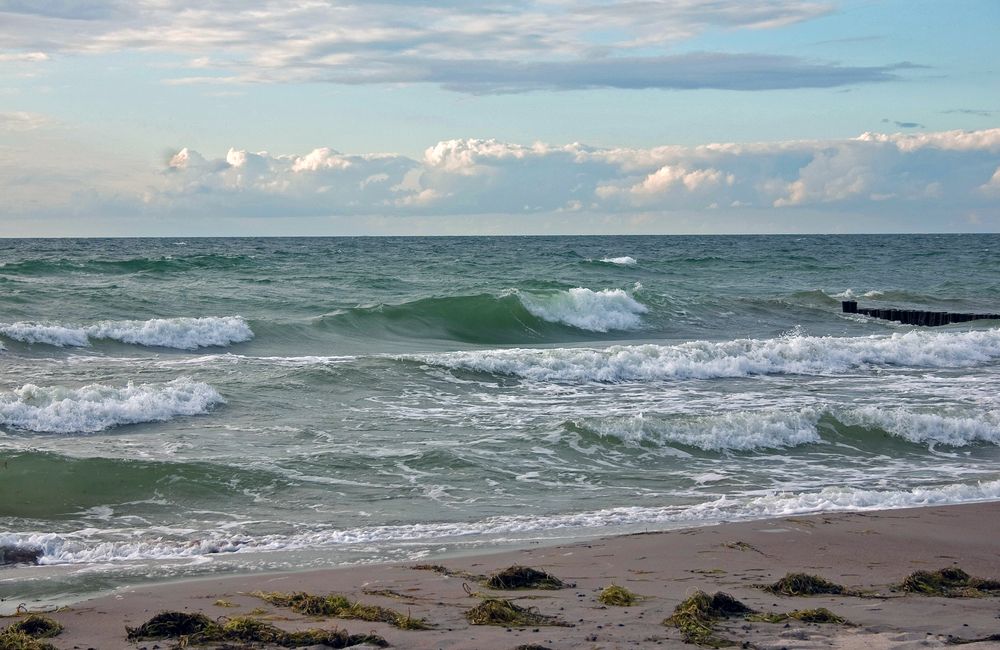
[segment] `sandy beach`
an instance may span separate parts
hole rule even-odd
[[[941,647],[957,640],[981,639],[1000,633],[1000,603],[993,597],[951,598],[904,593],[892,588],[914,571],[959,567],[975,577],[1000,577],[1000,502],[939,507],[805,516],[615,537],[499,553],[431,560],[436,569],[400,565],[375,565],[295,573],[244,576],[129,588],[49,614],[66,627],[52,642],[58,648],[175,648],[177,640],[126,642],[125,626],[136,626],[163,610],[199,612],[218,620],[250,613],[285,630],[339,627],[353,633],[375,633],[398,648],[513,648],[526,645],[556,648],[682,647],[680,630],[662,624],[680,602],[697,591],[725,591],[755,610],[768,614],[823,607],[848,620],[852,625],[802,623],[795,619],[776,623],[752,622],[739,615],[718,622],[716,635],[746,648],[896,648]],[[254,591],[346,595],[349,599],[391,608],[430,623],[432,630],[403,630],[384,623],[300,615],[251,595]],[[463,614],[486,597],[504,598],[559,619],[566,625],[518,627],[470,625]],[[557,590],[492,591],[473,578],[516,564],[540,569],[576,586]],[[767,593],[753,585],[772,583],[791,571],[813,574],[867,594],[788,597]],[[630,607],[608,607],[597,601],[600,590],[613,583],[644,597]],[[1000,647],[996,641],[981,641],[965,647]]]

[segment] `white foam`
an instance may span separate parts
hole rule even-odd
[[[0,324],[0,334],[11,339],[31,344],[47,344],[61,347],[65,346],[82,347],[88,346],[89,342],[86,332],[81,328],[64,326],[57,324],[25,322],[20,322],[9,324]]]
[[[97,339],[109,339],[131,344],[187,349],[215,346],[225,346],[235,343],[251,340],[254,334],[244,319],[238,316],[227,317],[217,317],[153,319],[144,321],[105,321],[87,328],[88,336]]]
[[[219,553],[237,552],[284,551],[295,549],[311,549],[363,544],[422,543],[440,544],[446,540],[475,537],[543,534],[550,531],[609,529],[656,525],[669,526],[708,524],[724,521],[761,519],[822,512],[878,510],[1000,500],[1000,480],[965,484],[950,484],[901,490],[877,490],[848,487],[829,487],[809,493],[773,493],[754,497],[734,498],[724,497],[694,505],[677,505],[657,507],[621,507],[545,516],[514,515],[493,517],[474,522],[428,523],[359,527],[343,530],[330,529],[289,535],[237,536],[203,536],[191,541],[173,541],[164,539],[162,534],[134,532],[127,541],[109,541],[93,539],[96,529],[87,529],[71,533],[0,533],[0,545],[34,546],[43,549],[42,564],[73,564],[154,559],[196,558]],[[123,531],[116,528],[114,537],[121,539]]]
[[[186,317],[144,320],[104,321],[88,326],[69,326],[51,323],[22,322],[10,324],[0,324],[0,334],[26,343],[81,347],[90,345],[91,339],[117,340],[123,343],[190,350],[209,346],[227,346],[231,344],[251,340],[254,335],[246,321],[240,316],[221,317]]]
[[[739,411],[699,417],[652,417],[641,414],[629,417],[605,418],[589,423],[590,427],[600,435],[614,437],[629,443],[652,442],[658,444],[678,443],[710,451],[746,451],[765,448],[782,448],[821,442],[816,426],[823,411],[807,408],[797,411]]]
[[[169,420],[175,417],[201,414],[225,401],[212,386],[185,378],[179,378],[164,384],[128,384],[122,387],[93,384],[79,388],[43,387],[29,384],[10,392],[0,393],[0,425],[13,428],[48,433],[66,433],[93,432],[127,424]]]
[[[518,293],[521,303],[534,316],[550,322],[561,323],[584,330],[600,332],[637,329],[641,324],[641,315],[648,311],[647,307],[633,298],[629,293],[621,289],[609,289],[596,292],[588,288],[578,287],[563,292],[542,296]]]
[[[958,447],[983,442],[1000,444],[1000,409],[973,413],[917,413],[903,408],[887,409],[872,407],[862,407],[838,412],[835,417],[845,424],[869,428],[878,428],[914,443],[923,444],[941,444]]]
[[[635,258],[628,256],[624,256],[620,257],[606,257],[599,260],[604,263],[626,266],[634,266],[638,263]]]
[[[720,342],[696,341],[673,345],[652,345],[613,346],[601,349],[581,348],[475,350],[411,356],[406,358],[444,367],[500,374],[540,381],[575,382],[617,382],[701,378],[738,377],[767,374],[834,374],[869,366],[938,367],[967,367],[1000,358],[1000,328],[959,332],[935,332],[919,331],[862,337],[832,337],[790,336],[774,339],[748,339]]]

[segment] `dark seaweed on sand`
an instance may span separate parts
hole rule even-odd
[[[854,593],[842,586],[820,577],[803,573],[790,573],[772,584],[754,586],[777,595],[792,596],[805,596],[829,594],[834,595],[854,595]]]
[[[563,581],[547,572],[520,565],[514,565],[490,575],[483,584],[487,587],[500,590],[529,589],[547,589],[554,590],[576,586]]]
[[[392,609],[374,605],[367,605],[336,594],[321,596],[312,595],[304,592],[287,593],[277,592],[253,592],[253,595],[279,607],[289,608],[298,613],[311,616],[324,616],[387,623],[401,629],[410,630],[424,630],[432,628],[424,619],[415,618]]]
[[[733,641],[717,635],[715,631],[715,623],[733,616],[742,616],[754,613],[752,609],[730,595],[722,592],[711,595],[701,591],[697,591],[677,606],[671,616],[663,621],[664,625],[675,627],[680,630],[684,641],[702,646],[719,648],[734,645]]]
[[[50,618],[37,614],[30,614],[9,625],[0,632],[0,650],[54,650],[54,646],[39,639],[55,637],[63,630],[63,626]]]
[[[927,571],[916,571],[905,578],[897,588],[905,592],[948,597],[980,597],[1000,594],[1000,581],[974,577],[957,567],[950,567],[931,572]]]
[[[512,627],[545,626],[555,626],[572,627],[572,625],[556,617],[541,614],[534,608],[528,608],[522,607],[508,600],[491,598],[485,600],[465,613],[466,618],[472,625],[490,625]]]

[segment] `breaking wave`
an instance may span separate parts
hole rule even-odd
[[[1000,358],[1000,329],[939,333],[920,331],[861,337],[818,337],[794,335],[775,339],[745,339],[721,342],[696,341],[672,345],[620,345],[601,349],[581,348],[476,350],[410,356],[406,359],[452,369],[491,373],[539,381],[570,382],[619,382],[736,377],[771,374],[834,374],[868,366],[939,367],[967,367]]]
[[[128,384],[122,387],[94,384],[79,388],[43,387],[30,384],[9,392],[0,393],[0,425],[11,428],[43,433],[89,433],[129,424],[169,420],[175,417],[203,414],[224,401],[220,394],[208,384],[180,378],[163,384]]]
[[[44,344],[58,346],[82,347],[89,346],[92,340],[111,340],[134,345],[192,350],[203,347],[224,346],[250,340],[255,336],[246,321],[240,316],[222,317],[194,317],[162,318],[147,320],[103,321],[87,326],[71,326],[49,323],[20,322],[9,324],[0,324],[0,335],[29,344]]]
[[[530,313],[546,321],[565,324],[580,329],[598,332],[606,332],[610,330],[631,330],[639,328],[641,324],[641,315],[648,312],[648,308],[622,289],[609,289],[596,292],[587,288],[580,287],[544,296],[536,296],[528,294],[519,294],[521,302]]]

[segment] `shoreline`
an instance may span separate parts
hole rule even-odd
[[[122,588],[111,594],[79,602],[48,615],[66,626],[64,632],[49,641],[58,648],[135,648],[170,647],[171,641],[128,643],[124,626],[135,627],[163,610],[205,613],[210,619],[254,614],[290,632],[313,627],[346,629],[351,633],[376,633],[399,648],[512,648],[529,643],[551,648],[677,647],[683,644],[678,629],[661,625],[679,603],[697,590],[728,592],[754,610],[769,613],[824,607],[854,623],[850,626],[796,622],[764,623],[735,618],[720,622],[717,633],[741,646],[760,648],[880,648],[944,646],[950,637],[970,640],[1000,633],[996,598],[943,598],[889,591],[913,571],[960,567],[973,576],[1000,579],[1000,501],[944,506],[806,515],[592,539],[512,550],[446,556],[432,561],[447,568],[452,576],[399,563],[195,579]],[[337,593],[359,602],[391,608],[434,625],[432,630],[400,630],[387,623],[303,616],[250,595],[253,591],[305,592],[318,595]],[[465,590],[480,596],[503,598],[561,619],[573,627],[529,626],[522,628],[469,625],[463,613],[482,601]],[[496,591],[479,585],[471,578],[516,564],[539,568],[577,586],[558,590]],[[752,585],[773,582],[790,572],[811,573],[853,589],[878,593],[878,597],[831,595],[807,597],[775,596]],[[596,600],[601,589],[613,583],[645,597],[630,608],[604,606]],[[969,644],[974,647],[995,647],[996,641]],[[0,627],[16,619],[1,618]]]

